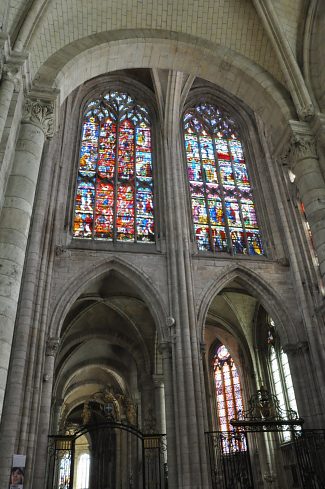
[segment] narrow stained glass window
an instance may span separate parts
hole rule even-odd
[[[87,104],[83,117],[78,177],[74,212],[73,237],[78,238],[117,241],[140,242],[153,242],[155,238],[154,228],[151,125],[147,108],[137,104],[135,100],[126,93],[112,91]]]
[[[238,371],[234,362],[227,348],[223,345],[219,345],[216,349],[213,359],[213,363],[214,375],[216,394],[217,414],[219,425],[221,431],[231,431],[232,427],[230,423],[231,419],[236,417],[239,411],[243,411],[242,391]]]
[[[273,390],[279,402],[280,409],[285,413],[290,409],[294,411],[298,414],[296,399],[287,355],[280,346],[277,341],[274,321],[269,317],[270,325],[270,329],[268,333],[269,355],[269,359]],[[289,441],[291,437],[290,427],[288,425],[282,433],[282,441]]]
[[[224,251],[233,254],[241,254],[260,255],[264,254],[256,216],[251,186],[244,157],[242,146],[235,123],[227,114],[222,112],[215,106],[206,103],[202,103],[189,110],[184,115],[185,145],[191,198],[194,229],[199,250],[217,251]]]

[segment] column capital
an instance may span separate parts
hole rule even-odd
[[[159,342],[158,348],[161,353],[167,355],[168,355],[171,353],[172,347],[172,342],[167,340],[168,341],[163,341]]]
[[[293,134],[290,142],[289,151],[288,155],[291,161],[293,166],[294,166],[296,162],[300,161],[301,159],[312,158],[317,158],[316,142],[314,136],[307,134]]]
[[[316,143],[313,131],[308,123],[299,121],[290,120],[286,130],[278,143],[276,155],[282,162],[290,163],[293,168],[298,161],[308,158],[317,158],[317,154]]]
[[[153,383],[155,387],[162,387],[164,384],[164,378],[163,374],[153,374],[152,377]]]
[[[54,134],[55,116],[55,105],[53,100],[43,100],[38,98],[34,98],[29,96],[25,98],[23,110],[22,121],[26,123],[30,123],[35,125],[42,129],[44,133],[46,138],[52,138]]]
[[[59,338],[55,337],[49,337],[46,343],[46,347],[45,354],[47,356],[55,356],[56,353],[58,349],[60,341]]]

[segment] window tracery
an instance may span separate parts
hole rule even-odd
[[[212,104],[202,103],[186,111],[183,121],[184,125],[188,178],[189,182],[192,208],[192,213],[194,228],[198,249],[216,252],[223,251],[228,252],[234,255],[239,254],[260,255],[264,254],[261,238],[256,216],[252,190],[248,174],[241,141],[235,122],[224,112]]]
[[[151,242],[155,241],[153,197],[152,160],[152,139],[151,122],[147,108],[139,104],[129,94],[112,90],[100,97],[88,103],[83,116],[78,175],[74,211],[73,238],[135,242]]]

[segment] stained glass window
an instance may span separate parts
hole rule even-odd
[[[236,417],[239,411],[243,411],[243,402],[241,385],[237,368],[227,348],[223,345],[219,344],[216,348],[213,358],[213,365],[216,394],[217,414],[219,427],[221,431],[231,431],[232,427],[230,423],[231,419]]]
[[[77,186],[75,201],[73,232],[74,238],[136,242],[151,242],[155,240],[154,223],[152,165],[152,139],[150,119],[147,108],[140,105],[127,93],[111,91],[86,105],[83,117]]]
[[[243,148],[235,122],[224,112],[220,111],[217,107],[206,103],[201,103],[186,112],[184,118],[185,144],[194,229],[199,250],[217,251],[224,251],[235,255],[239,254],[260,255],[264,254],[256,216],[251,186],[244,156]]]

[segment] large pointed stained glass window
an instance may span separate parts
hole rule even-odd
[[[155,238],[154,228],[151,125],[148,110],[137,103],[131,96],[123,92],[111,91],[87,104],[83,117],[78,177],[74,213],[73,234],[74,238],[135,242],[152,242]]]
[[[261,255],[264,253],[257,221],[251,186],[248,174],[241,141],[235,122],[224,112],[220,110],[215,106],[205,103],[200,103],[195,107],[186,111],[184,117],[185,145],[191,198],[194,229],[199,250],[205,250],[217,252],[223,251],[235,254]]]

